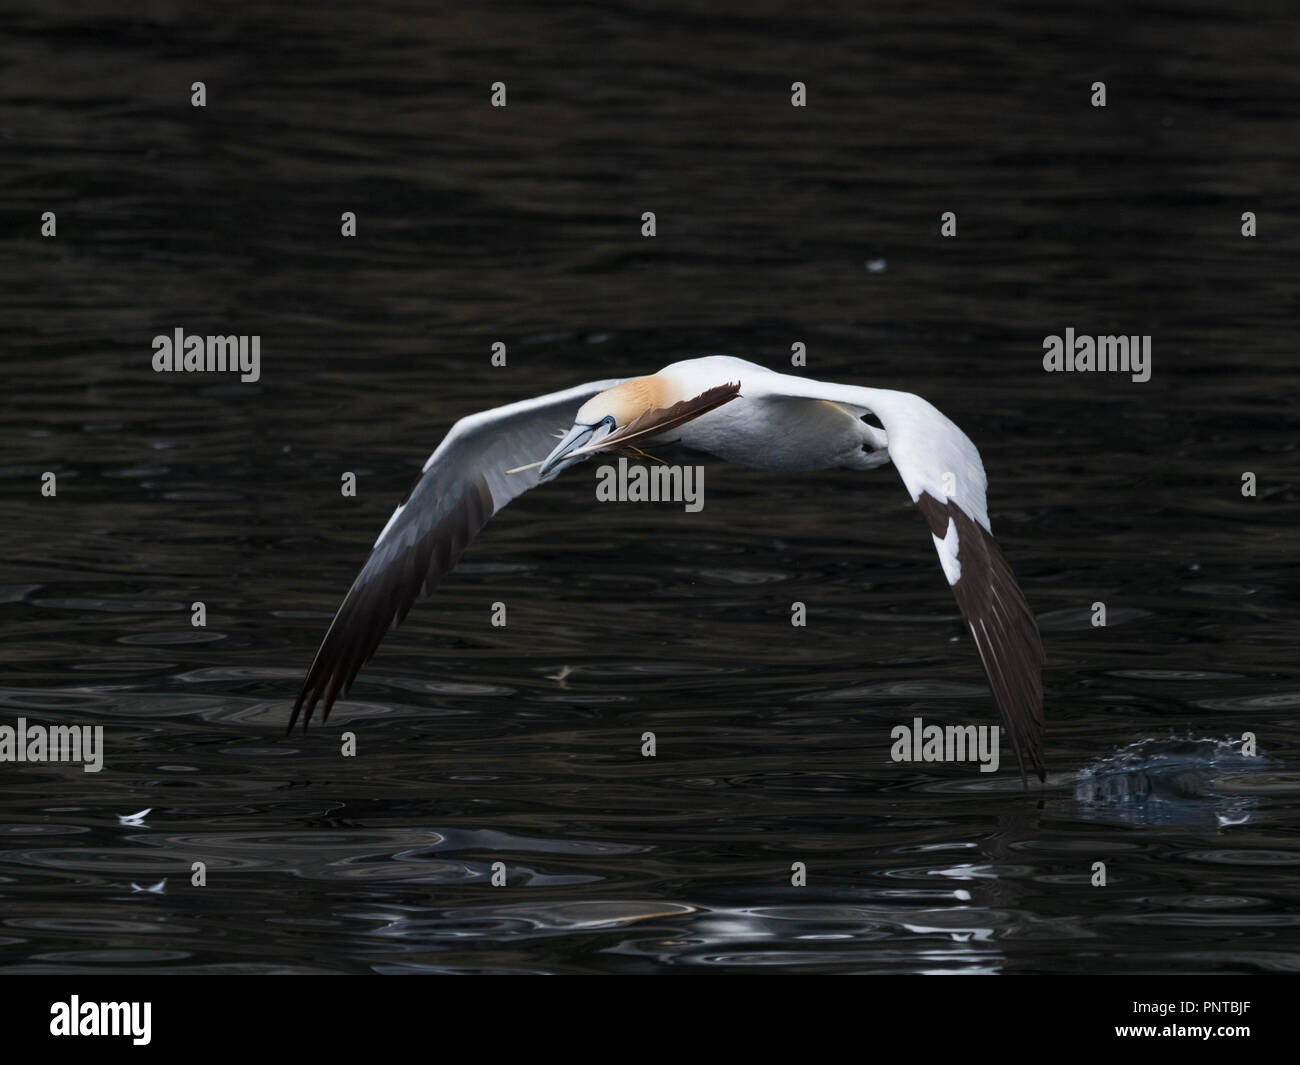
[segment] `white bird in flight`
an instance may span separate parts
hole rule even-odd
[[[675,363],[649,376],[593,382],[471,415],[457,422],[425,464],[419,479],[389,520],[330,625],[295,702],[289,729],[302,713],[305,729],[320,702],[323,720],[392,627],[400,624],[416,599],[429,595],[489,519],[516,497],[590,455],[652,443],[675,442],[741,465],[798,472],[833,468],[870,469],[891,461],[929,526],[942,568],[977,648],[1023,776],[1026,763],[1044,780],[1042,686],[1043,648],[1033,613],[991,534],[986,501],[986,477],[977,448],[957,426],[924,399],[910,393],[823,382],[782,374],[732,356],[708,356]],[[558,425],[573,424],[545,459],[534,461]]]

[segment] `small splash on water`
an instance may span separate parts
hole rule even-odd
[[[1243,754],[1241,739],[1186,738],[1149,738],[1133,743],[1081,770],[1076,780],[1074,798],[1085,806],[1085,815],[1137,824],[1198,825],[1232,825],[1248,823],[1253,800],[1233,793],[1232,781],[1235,775],[1260,769],[1272,764],[1263,756]]]

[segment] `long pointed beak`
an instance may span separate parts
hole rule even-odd
[[[542,463],[539,472],[539,477],[544,479],[561,468],[568,454],[587,443],[591,439],[595,427],[576,423]]]

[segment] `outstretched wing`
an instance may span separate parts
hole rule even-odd
[[[305,729],[320,702],[324,721],[337,697],[346,693],[362,665],[370,658],[390,629],[400,624],[416,599],[429,595],[456,563],[464,549],[496,512],[542,480],[534,467],[509,474],[505,471],[548,451],[555,431],[571,425],[578,409],[589,398],[620,383],[619,378],[587,384],[469,416],[457,422],[425,464],[421,476],[380,533],[371,554],[337,612],[304,681],[288,725],[291,730],[302,713]]]
[[[828,400],[876,417],[885,431],[888,452],[910,495],[927,520],[945,574],[976,645],[1023,775],[1027,761],[1040,780],[1046,780],[1041,746],[1044,726],[1041,670],[1045,659],[1037,624],[1012,571],[992,535],[987,510],[985,473],[977,448],[957,426],[925,400],[909,393],[812,381],[788,375],[772,374],[744,384],[744,393],[753,400],[761,390],[776,395]]]

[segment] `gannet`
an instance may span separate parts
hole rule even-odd
[[[1043,648],[1033,613],[992,535],[987,509],[985,472],[977,448],[957,426],[923,398],[905,392],[823,382],[780,373],[732,356],[713,355],[670,364],[651,376],[596,381],[467,416],[458,421],[423,466],[421,476],[383,528],[368,559],[341,604],[306,675],[289,723],[291,730],[301,713],[305,730],[319,701],[324,721],[389,630],[402,622],[415,600],[430,594],[490,518],[515,498],[591,455],[672,441],[744,466],[799,472],[833,468],[870,469],[892,462],[930,530],[942,569],[975,644],[1024,778],[1026,762],[1044,781],[1042,685]],[[558,427],[560,442],[538,459]]]

